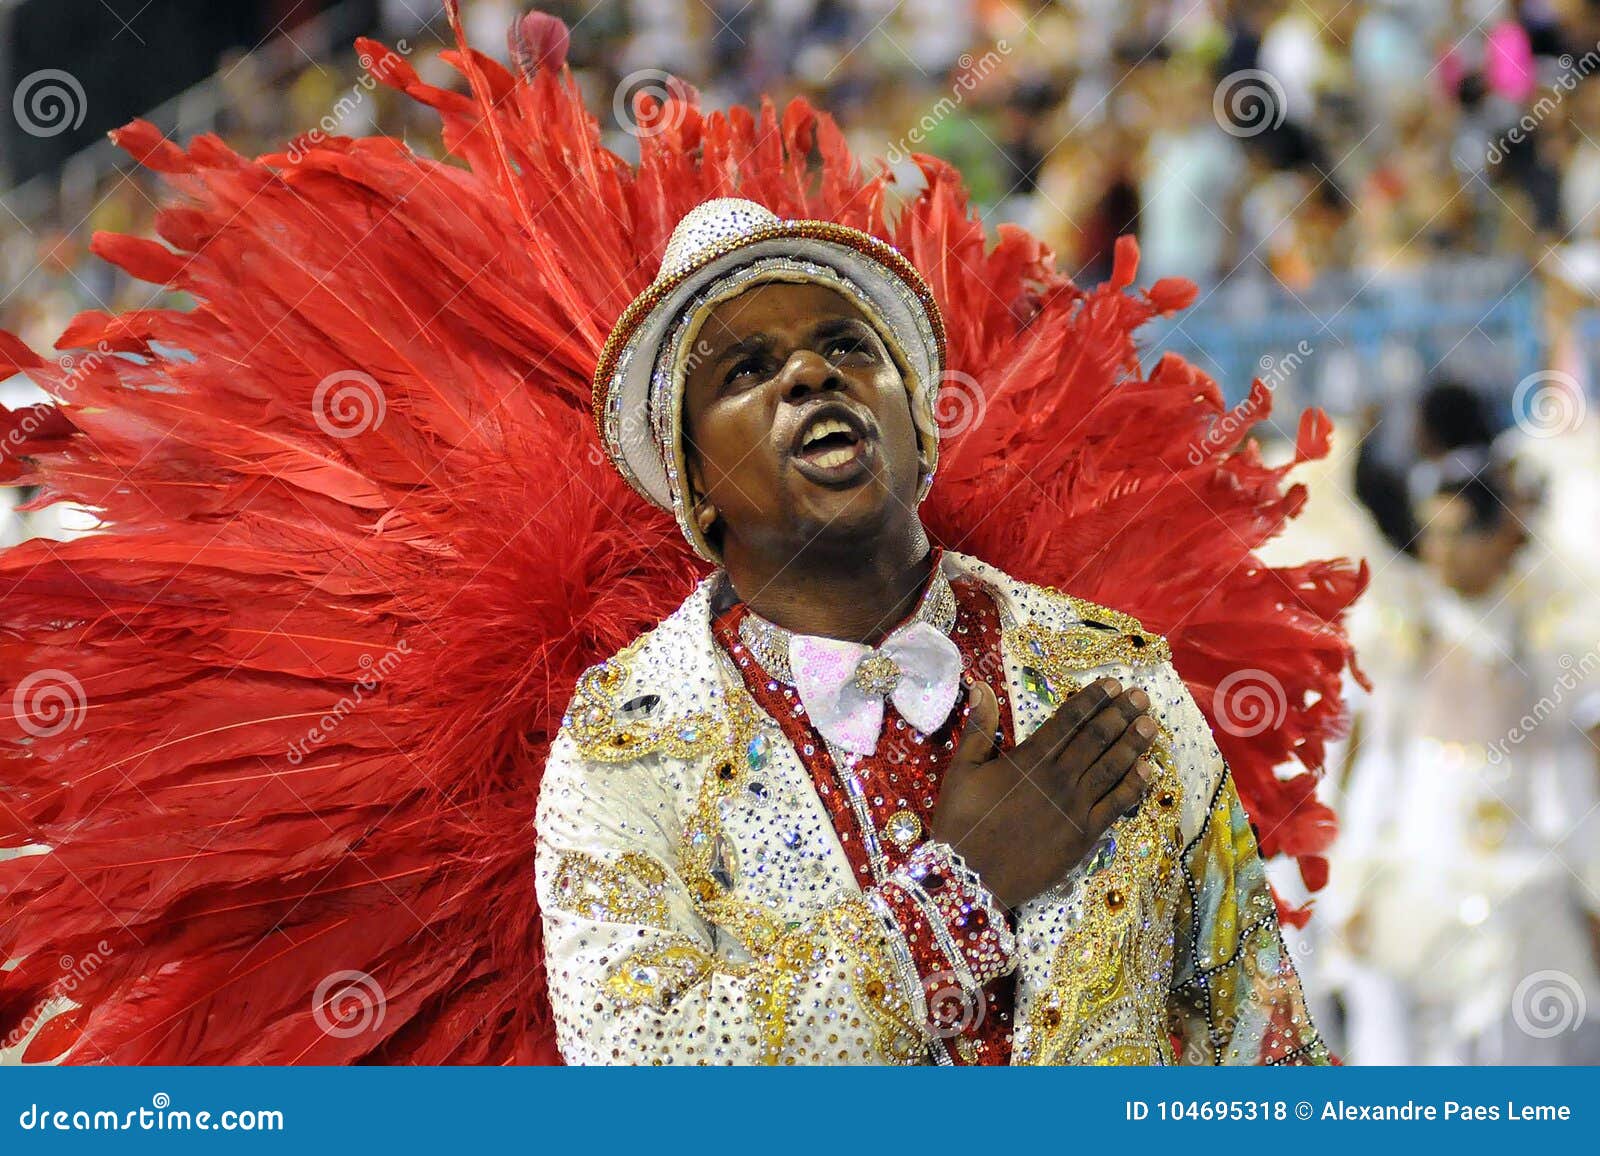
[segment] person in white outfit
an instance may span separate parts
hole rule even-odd
[[[1382,641],[1361,651],[1376,691],[1356,707],[1357,729],[1330,889],[1321,913],[1341,929],[1335,940],[1347,1019],[1345,1059],[1353,1063],[1562,1064],[1600,1062],[1600,980],[1595,957],[1600,843],[1595,834],[1600,763],[1590,735],[1593,694],[1600,681],[1600,637],[1577,624],[1584,601],[1556,597],[1545,578],[1560,567],[1540,567],[1522,526],[1526,513],[1492,469],[1468,480],[1447,482],[1419,508],[1422,564],[1409,588],[1380,609]]]

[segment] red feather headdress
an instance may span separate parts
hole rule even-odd
[[[667,514],[644,507],[605,461],[587,419],[590,376],[610,325],[653,276],[669,231],[687,209],[711,196],[741,195],[786,216],[837,220],[891,241],[921,269],[944,311],[952,376],[947,403],[982,411],[950,436],[925,517],[936,538],[1011,571],[1128,611],[1170,638],[1177,667],[1208,714],[1221,684],[1245,670],[1283,693],[1278,725],[1217,730],[1266,852],[1296,856],[1309,886],[1320,886],[1334,817],[1312,795],[1350,652],[1339,624],[1366,574],[1340,561],[1271,569],[1252,553],[1300,509],[1305,494],[1263,463],[1211,380],[1174,356],[1142,370],[1134,331],[1193,300],[1193,286],[1169,280],[1134,294],[1136,247],[1124,239],[1110,284],[1084,292],[1055,270],[1051,252],[1014,226],[989,248],[953,169],[919,156],[926,186],[890,221],[886,173],[864,175],[833,122],[805,102],[702,114],[688,85],[642,105],[638,168],[607,152],[563,61],[566,31],[536,17],[519,34],[520,78],[464,46],[451,56],[473,95],[427,86],[399,53],[363,40],[374,76],[438,111],[455,165],[421,158],[395,139],[299,139],[286,152],[248,160],[207,135],[182,148],[136,121],[114,139],[180,194],[156,219],[160,241],[98,233],[93,251],[140,279],[190,293],[197,307],[80,314],[47,360],[0,334],[0,367],[28,374],[55,404],[0,415],[0,480],[100,511],[103,532],[66,543],[34,540],[0,554],[0,702],[0,848],[29,851],[0,861],[0,1008],[0,1047],[36,1031],[25,1058],[118,1063],[555,1061],[532,873],[534,803],[545,755],[578,674],[673,610],[701,571]],[[1327,452],[1328,422],[1303,416],[1295,462]],[[362,985],[381,995],[351,1032],[341,1002]],[[1271,399],[1258,382],[1243,412],[1263,416]]]

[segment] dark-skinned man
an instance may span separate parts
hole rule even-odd
[[[582,678],[545,772],[538,817],[538,879],[551,990],[563,1055],[573,1063],[1236,1063],[1327,1062],[1308,1017],[1246,818],[1204,720],[1170,664],[1164,642],[1124,614],[1012,579],[979,561],[932,546],[916,512],[936,473],[943,342],[936,305],[918,274],[893,247],[840,225],[780,221],[754,203],[723,198],[697,206],[676,228],[655,282],[618,321],[596,373],[596,417],[610,457],[641,496],[673,512],[690,544],[718,568],[667,621]]]

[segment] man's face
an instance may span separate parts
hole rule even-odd
[[[685,420],[690,478],[694,493],[714,504],[724,539],[736,538],[752,548],[798,548],[817,544],[870,544],[899,521],[914,520],[919,477],[918,437],[902,375],[873,326],[853,303],[830,288],[810,283],[773,282],[759,285],[718,306],[701,329],[691,354],[685,392]]]

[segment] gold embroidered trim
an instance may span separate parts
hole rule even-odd
[[[921,1040],[908,996],[899,989],[882,930],[862,895],[850,895],[805,924],[782,922],[768,910],[735,896],[738,865],[734,846],[722,830],[720,802],[743,792],[749,773],[744,753],[756,729],[736,722],[729,746],[708,766],[694,810],[686,821],[678,866],[699,916],[737,937],[754,961],[736,969],[719,960],[714,966],[752,980],[750,1003],[756,1017],[763,1063],[779,1064],[786,1044],[796,992],[807,977],[828,965],[831,953],[848,972],[860,1006],[874,1028],[881,1054],[888,1063],[910,1063],[921,1058]]]
[[[717,964],[711,955],[687,937],[675,936],[670,939],[648,945],[628,954],[607,975],[603,984],[610,994],[623,1002],[648,1006],[663,1012],[686,992],[711,974]]]
[[[643,853],[625,852],[613,863],[584,852],[566,852],[560,858],[555,876],[555,891],[559,907],[585,918],[603,921],[645,925],[665,929],[671,926],[667,900],[667,871],[656,861]]]
[[[1171,753],[1170,739],[1163,728],[1149,754],[1157,773],[1137,813],[1112,825],[1108,833],[1117,847],[1108,864],[1081,877],[1081,916],[1067,930],[1051,962],[1047,982],[1030,1006],[1014,1053],[1013,1064],[1114,1063],[1165,1063],[1172,1059],[1165,1031],[1171,955],[1166,943],[1176,897],[1171,886],[1182,845],[1179,811],[1181,784]]]
[[[1171,958],[1165,942],[1176,902],[1171,885],[1182,848],[1179,805],[1182,787],[1172,754],[1170,735],[1163,729],[1148,753],[1157,773],[1137,813],[1114,824],[1108,833],[1115,846],[1110,861],[1081,875],[1076,919],[1056,949],[1043,990],[1034,999],[1019,1032],[1013,1058],[1015,1064],[1170,1062],[1172,1052],[1164,1030]],[[1070,608],[1074,621],[1056,627],[1037,620],[1005,630],[1005,648],[1021,664],[1023,689],[1051,707],[1082,688],[1081,672],[1112,663],[1141,667],[1170,661],[1170,647],[1162,636],[1146,630],[1133,616],[1047,587],[1047,593]]]
[[[760,1039],[762,1063],[778,1064],[788,1036],[790,1013],[799,970],[809,965],[798,962],[814,945],[765,910],[734,895],[738,866],[735,848],[722,830],[718,803],[742,790],[747,776],[745,751],[756,730],[756,706],[742,690],[728,692],[729,703],[740,702],[749,709],[731,712],[719,752],[707,768],[695,806],[687,822],[679,852],[679,869],[700,917],[732,933],[753,957],[754,963],[733,971],[753,981],[749,996]]]
[[[657,752],[671,758],[691,759],[726,750],[737,735],[754,733],[757,707],[744,691],[726,693],[721,710],[693,712],[672,717],[652,718],[650,700],[658,697],[647,693],[626,701],[622,700],[628,683],[631,648],[590,669],[579,678],[572,706],[565,721],[583,757],[606,763],[624,762]]]
[[[1013,1064],[1106,1063],[1162,1063],[1171,1061],[1171,1047],[1164,1030],[1172,957],[1166,941],[1177,899],[1172,883],[1182,847],[1181,812],[1182,785],[1168,731],[1162,727],[1146,756],[1157,772],[1136,814],[1113,823],[1087,870],[1073,877],[1081,892],[1071,909],[1075,918],[1056,947],[1042,991],[1034,999],[1015,1039]],[[1078,620],[1057,628],[1035,621],[1003,630],[1004,651],[1021,666],[1022,691],[1052,709],[1084,686],[1084,671],[1115,662],[1133,666],[1159,664],[1171,659],[1168,644],[1128,615],[1051,589],[1050,594],[1068,605]]]
[[[1132,616],[1056,591],[1050,592],[1069,604],[1079,620],[1056,628],[1033,621],[1007,632],[1012,649],[1024,664],[1037,667],[1048,676],[1063,674],[1068,671],[1089,669],[1115,662],[1133,666],[1152,665],[1171,660],[1170,646],[1164,637],[1146,630]]]
[[[863,897],[852,896],[823,915],[822,920],[847,957],[852,988],[859,1004],[871,1021],[880,1057],[887,1063],[903,1065],[919,1064],[926,1055],[927,1044],[909,993],[903,991],[895,964],[883,937],[883,927]]]

